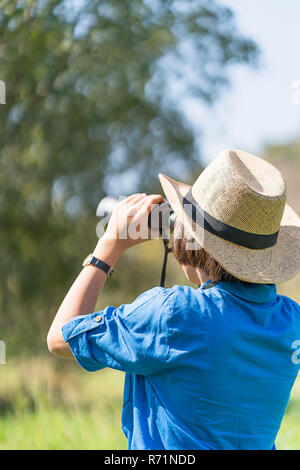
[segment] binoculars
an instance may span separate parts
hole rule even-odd
[[[166,200],[164,203],[156,204],[150,213],[148,219],[148,225],[150,229],[166,238],[169,231],[174,229],[175,219],[176,221],[176,216],[169,203]],[[103,225],[107,224],[111,216],[113,211],[120,201],[118,198],[110,197],[108,196],[101,200],[98,205],[96,212],[97,217],[100,219]]]
[[[169,247],[170,231],[174,229],[176,218],[176,216],[169,203],[165,199],[165,202],[155,205],[151,211],[148,218],[148,226],[154,234],[154,236],[160,235],[164,245],[164,259],[161,273],[160,286],[165,287],[165,279],[168,255],[173,249]],[[101,220],[99,221],[103,228],[107,225],[111,216],[113,211],[120,201],[118,198],[110,197],[107,196],[99,202],[96,212],[96,216]]]

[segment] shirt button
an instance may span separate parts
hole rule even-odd
[[[101,322],[99,321],[103,318],[102,317],[101,315],[97,315],[95,318],[96,323],[97,322]]]

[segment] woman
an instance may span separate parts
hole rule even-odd
[[[178,219],[173,237],[173,251],[189,280],[202,287],[175,286],[169,289],[157,287],[142,294],[132,303],[115,308],[110,306],[102,311],[93,313],[98,296],[111,269],[125,250],[145,239],[130,236],[130,227],[139,225],[144,227],[152,205],[164,201],[160,195],[135,194],[121,202],[113,214],[105,234],[100,240],[60,307],[48,334],[48,348],[61,357],[74,357],[81,366],[90,372],[109,367],[126,371],[122,420],[122,428],[128,440],[128,449],[272,449],[298,371],[300,359],[300,306],[287,297],[277,295],[275,284],[292,278],[299,272],[300,256],[300,219],[286,203],[286,187],[281,173],[272,165],[257,157],[238,150],[225,150],[203,171],[192,187],[160,175],[164,191]],[[129,234],[127,239],[119,234]]]

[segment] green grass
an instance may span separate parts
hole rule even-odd
[[[121,416],[124,374],[110,369],[91,374],[83,371],[73,362],[46,357],[19,361],[15,360],[0,368],[0,449],[126,449],[127,443],[121,429]],[[300,435],[299,431],[300,413],[300,379],[295,385],[276,443],[278,449],[300,449]]]
[[[277,448],[283,450],[300,450],[300,395],[300,376],[296,382],[294,386],[291,394],[290,401],[288,406],[284,417],[277,437],[276,444]]]
[[[61,409],[52,409],[42,409],[33,413],[27,412],[21,415],[7,417],[1,422],[0,431],[0,449],[50,449],[68,450],[77,449],[126,449],[126,443],[119,430],[119,420],[97,413],[89,413],[75,409],[73,413],[68,413]]]
[[[124,374],[119,372],[107,369],[103,371],[91,374],[80,369],[78,365],[70,361],[55,360],[43,358],[19,362],[13,361],[0,368],[0,449],[126,449],[127,443],[121,429],[121,418]]]

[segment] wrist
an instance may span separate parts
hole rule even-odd
[[[114,266],[124,251],[122,247],[118,242],[118,240],[106,238],[104,236],[99,239],[95,248],[93,254],[96,258],[100,259],[106,263],[110,266]]]

